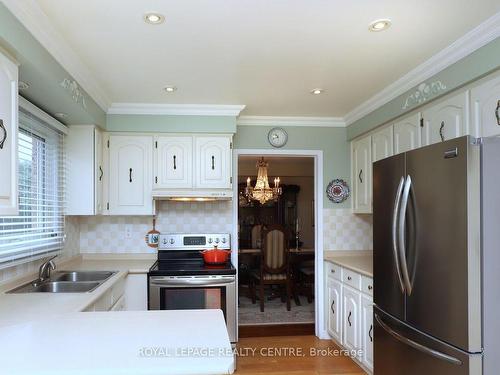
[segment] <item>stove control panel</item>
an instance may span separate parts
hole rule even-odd
[[[177,234],[161,234],[159,238],[159,250],[203,250],[212,248],[216,246],[220,249],[230,249],[230,234],[226,233],[202,234]]]

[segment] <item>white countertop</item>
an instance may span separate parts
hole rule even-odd
[[[335,263],[341,266],[369,277],[373,277],[373,251],[357,250],[352,251],[324,251],[324,260],[330,262]]]
[[[0,327],[0,353],[2,353],[1,373],[12,375],[118,375],[217,374],[231,374],[234,370],[235,363],[222,311],[218,310],[184,310],[182,311],[133,311],[70,313],[56,315],[20,324]]]
[[[41,293],[7,294],[5,292],[32,280],[36,279],[36,275],[32,275],[0,286],[0,326],[36,320],[42,317],[47,317],[53,314],[69,313],[82,311],[98,299],[114,284],[119,280],[126,277],[130,273],[146,273],[155,259],[145,259],[129,258],[124,259],[103,255],[101,256],[93,256],[89,259],[78,257],[72,260],[57,265],[57,271],[70,270],[97,270],[120,271],[90,293]]]

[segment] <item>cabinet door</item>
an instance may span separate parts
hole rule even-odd
[[[5,215],[18,215],[18,186],[17,182],[18,158],[17,138],[18,134],[18,66],[0,52],[0,155],[0,164],[1,168],[0,185],[0,216]]]
[[[360,311],[361,297],[359,292],[346,286],[342,286],[343,302],[343,328],[344,338],[343,343],[346,349],[356,350],[360,348],[360,331],[361,327],[360,320]]]
[[[104,174],[108,172],[104,170],[103,153],[103,133],[97,128],[95,128],[94,133],[94,146],[95,164],[94,168],[95,178],[95,214],[98,215],[102,214],[104,209],[103,196],[103,184]]]
[[[371,185],[371,137],[369,136],[352,142],[352,148],[353,153],[352,164],[352,173],[354,192],[354,197],[353,195],[354,203],[353,208],[355,213],[371,213],[371,198],[372,200]]]
[[[420,113],[416,113],[412,115],[400,120],[394,124],[394,155],[415,149],[421,147],[422,143],[422,133],[420,123]]]
[[[472,135],[479,137],[485,137],[497,135],[500,135],[500,75],[497,76],[477,87],[471,90],[472,116],[472,127],[471,131]]]
[[[361,301],[361,327],[361,341],[363,352],[362,362],[365,366],[371,370],[373,370],[373,303],[371,299],[365,296],[362,296]]]
[[[385,158],[389,157],[393,155],[393,126],[389,126],[379,130],[371,135],[372,141],[372,163]]]
[[[424,120],[423,133],[423,144],[424,146],[444,141],[462,136],[467,133],[468,113],[468,98],[469,92],[467,91],[458,94],[431,106],[422,112],[422,116]]]
[[[206,136],[195,137],[196,161],[196,171],[195,188],[214,188],[231,189],[231,139],[227,136]]]
[[[342,344],[342,305],[341,307],[342,299],[342,288],[340,283],[332,278],[328,277],[327,285],[328,293],[328,302],[327,328],[330,335],[340,344]]]
[[[152,137],[148,136],[109,135],[110,145],[109,149],[110,157],[109,205],[109,213],[112,215],[152,215],[152,204]]]
[[[193,151],[193,137],[169,137],[157,137],[155,141],[155,188],[193,188]]]

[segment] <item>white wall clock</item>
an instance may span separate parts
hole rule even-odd
[[[274,147],[278,148],[282,147],[286,144],[288,139],[288,135],[284,129],[282,128],[277,127],[272,129],[271,129],[268,134],[268,140],[270,144]]]

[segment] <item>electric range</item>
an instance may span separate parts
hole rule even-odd
[[[148,305],[150,310],[214,309],[221,309],[224,314],[231,342],[235,343],[237,339],[237,330],[236,311],[237,307],[236,292],[236,270],[230,261],[220,265],[206,265],[200,251],[216,246],[220,249],[230,250],[230,234],[216,233],[214,234],[163,234],[159,236],[158,259],[150,269],[148,275]]]

